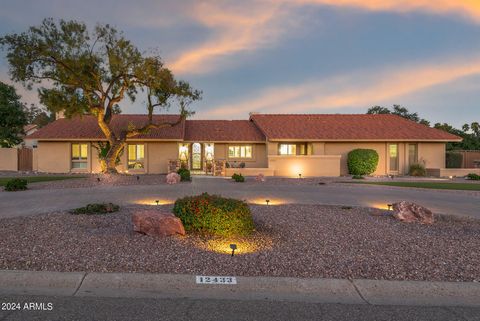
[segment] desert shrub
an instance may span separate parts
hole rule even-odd
[[[116,212],[121,208],[117,205],[112,203],[92,203],[94,204],[89,204],[84,207],[77,208],[72,210],[70,214],[85,214],[89,215],[96,214],[105,214],[109,213]]]
[[[248,205],[243,201],[221,197],[216,195],[210,195],[206,193],[196,196],[189,196],[176,200],[173,210],[174,214],[181,220],[187,232],[197,232],[208,235],[225,237],[230,236],[244,236],[252,233],[254,229],[253,219]]]
[[[360,175],[354,175],[353,174],[352,179],[364,179],[364,176]]]
[[[236,181],[234,182],[244,182],[245,180],[244,176],[242,174],[238,174],[234,173],[232,176],[232,179]]]
[[[27,180],[19,178],[13,178],[6,183],[5,188],[6,191],[22,191],[27,189],[28,182],[27,181]]]
[[[415,164],[410,165],[409,170],[409,175],[412,176],[425,176],[428,174],[424,165],[419,163],[415,163]]]
[[[241,162],[239,165],[240,168],[245,168],[246,166],[245,162]]]
[[[447,152],[446,155],[446,168],[460,168],[462,167],[463,159],[463,154],[456,152]]]
[[[349,173],[353,175],[358,175],[362,176],[364,175],[368,175],[372,173],[376,170],[378,163],[379,159],[379,155],[375,150],[369,149],[354,149],[348,153],[347,162]]]
[[[466,177],[470,180],[480,180],[480,175],[479,175],[475,173],[469,173]]]
[[[189,170],[185,168],[181,168],[176,172],[180,175],[181,181],[191,181],[191,175]]]

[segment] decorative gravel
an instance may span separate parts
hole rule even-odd
[[[166,175],[157,174],[147,175],[127,175],[123,174],[113,175],[107,175],[99,174],[97,175],[88,175],[84,178],[41,182],[29,184],[28,188],[33,190],[44,189],[53,189],[76,188],[82,188],[100,186],[112,186],[135,185],[155,185],[166,184]]]
[[[232,256],[206,250],[208,241],[198,236],[155,238],[133,232],[130,220],[131,212],[139,207],[124,208],[119,212],[106,215],[73,215],[66,213],[53,213],[29,217],[0,219],[0,269],[16,269],[66,271],[141,272],[252,276],[273,276],[410,280],[465,281],[480,281],[480,220],[458,218],[442,216],[431,226],[397,222],[384,211],[373,209],[311,205],[251,206],[258,231],[247,241],[258,246],[253,253]],[[172,206],[162,206],[164,210]]]

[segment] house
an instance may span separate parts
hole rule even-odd
[[[167,173],[182,165],[187,167],[195,173],[210,173],[229,176],[235,172],[250,175],[261,173],[268,175],[298,177],[347,175],[347,153],[356,148],[375,149],[379,155],[379,163],[374,175],[406,174],[411,163],[423,162],[427,168],[445,168],[445,146],[447,142],[461,141],[460,137],[410,121],[396,115],[336,114],[251,114],[249,120],[185,120],[174,127],[155,129],[146,134],[129,139],[118,167],[119,172],[138,173]],[[42,172],[88,172],[94,173],[100,171],[96,146],[100,141],[106,141],[93,116],[69,119],[60,118],[27,137],[38,141],[34,163],[35,169]],[[140,126],[147,121],[147,115],[113,115],[111,126],[116,132],[130,124]],[[178,115],[154,115],[154,122],[166,121],[173,122],[178,119]]]
[[[29,124],[25,126],[24,127],[25,137],[22,144],[23,145],[30,148],[35,147],[37,146],[37,142],[36,140],[25,138],[39,130],[38,125],[34,124]]]

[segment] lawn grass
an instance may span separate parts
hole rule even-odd
[[[357,181],[353,181],[348,183],[376,185],[390,186],[403,187],[424,188],[431,189],[459,190],[465,190],[480,191],[480,184],[464,183],[435,182],[373,182]]]
[[[5,186],[6,183],[10,180],[16,178],[26,179],[28,183],[43,182],[52,181],[63,180],[72,179],[85,178],[85,176],[77,176],[67,175],[65,176],[29,176],[21,177],[23,176],[15,177],[4,177],[0,178],[0,186]]]

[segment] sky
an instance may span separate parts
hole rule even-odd
[[[167,67],[173,71],[177,78],[190,82],[192,86],[203,91],[203,99],[191,106],[196,112],[195,119],[248,119],[249,112],[278,113],[363,113],[374,104],[388,107],[398,103],[432,122],[447,122],[457,127],[480,119],[480,0],[250,0],[234,1],[184,0],[180,1],[140,0],[66,1],[56,0],[1,0],[0,23],[0,34],[25,31],[29,26],[37,25],[46,17],[80,20],[93,27],[97,23],[113,25],[142,50],[154,50],[160,53]],[[140,100],[133,103],[125,101],[120,105],[124,113],[146,113],[145,104]],[[5,53],[0,52],[0,80],[11,84]],[[29,91],[15,84],[25,103],[38,103],[37,91]]]

